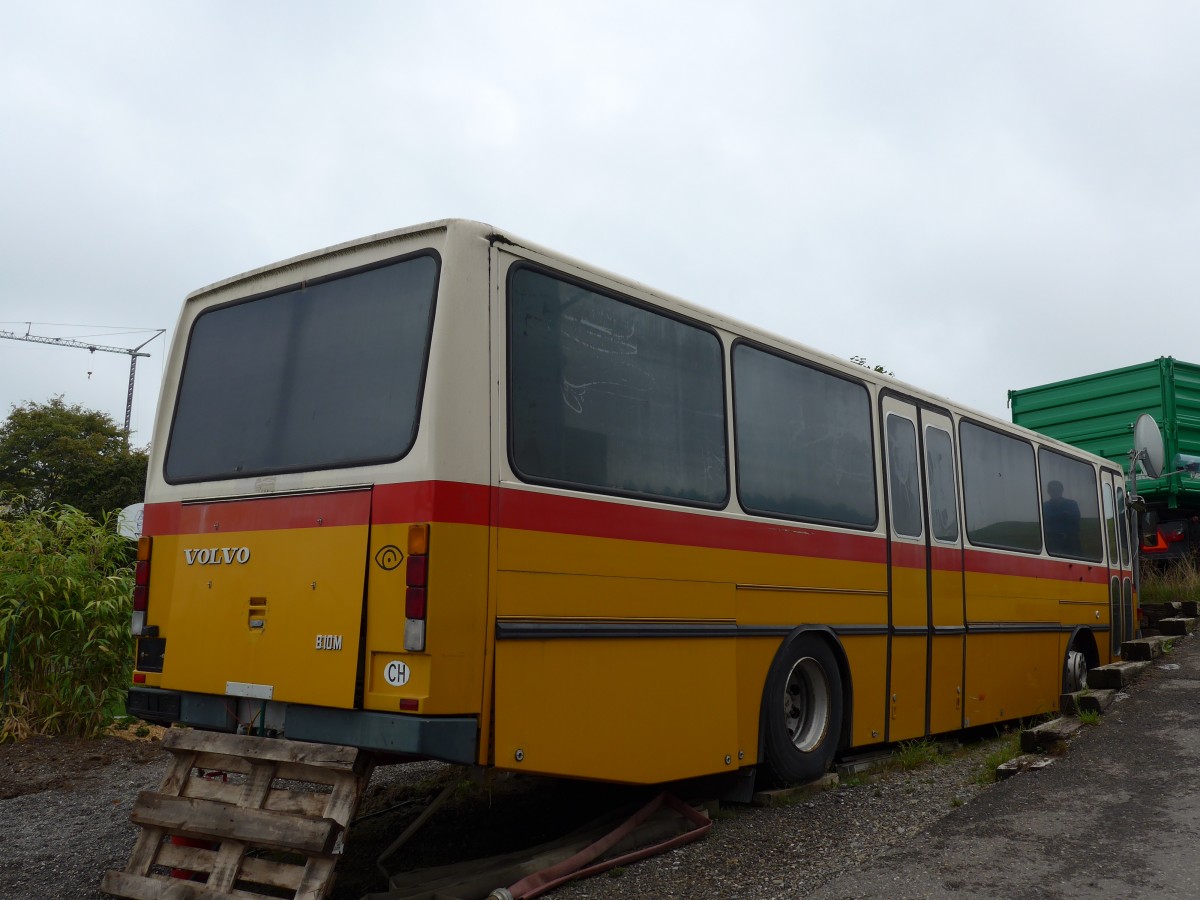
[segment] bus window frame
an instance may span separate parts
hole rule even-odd
[[[301,280],[279,287],[205,307],[192,318],[188,326],[188,335],[181,361],[172,407],[171,422],[162,459],[162,477],[168,485],[179,485],[230,481],[303,472],[330,471],[396,463],[408,456],[416,445],[420,433],[434,334],[437,324],[437,312],[442,286],[443,262],[441,254],[433,247],[421,249],[314,278]],[[168,476],[168,463],[174,438],[185,374],[197,322],[205,316],[218,311],[266,299],[300,289],[346,279],[362,273],[402,263],[420,257],[431,257],[435,265],[434,288],[429,310],[429,322],[422,349],[423,354],[411,432],[407,443],[397,455],[368,458],[324,466],[301,465],[249,470],[229,474],[179,478]]]
[[[924,468],[927,510],[926,515],[926,529],[932,543],[949,548],[962,548],[965,532],[965,524],[962,491],[960,480],[961,462],[959,458],[960,453],[954,417],[949,410],[935,407],[922,407],[945,417],[951,423],[948,429],[937,424],[921,421],[921,442],[919,446],[922,452],[921,462]],[[934,507],[931,488],[932,482],[932,468],[929,463],[929,431],[936,431],[946,436],[950,444],[951,480],[952,496],[955,506],[955,535],[953,539],[942,538],[938,536],[932,522]]]
[[[539,262],[517,256],[504,273],[505,292],[502,311],[504,322],[504,367],[505,451],[509,470],[522,483],[596,495],[660,503],[696,509],[723,510],[728,508],[732,500],[731,485],[730,423],[729,406],[730,383],[726,372],[728,355],[725,343],[719,329],[669,309]],[[512,311],[513,279],[521,270],[529,270],[548,278],[564,282],[619,303],[623,303],[706,333],[716,339],[720,366],[722,437],[725,450],[723,492],[720,500],[704,501],[637,491],[631,491],[533,475],[524,472],[516,465],[512,374],[513,320]]]
[[[1082,562],[1096,564],[1104,564],[1106,556],[1102,549],[1100,557],[1089,557],[1081,554],[1075,555],[1051,551],[1046,538],[1046,529],[1043,493],[1044,479],[1042,461],[1043,452],[1080,465],[1092,471],[1097,517],[1102,545],[1105,539],[1101,490],[1102,486],[1101,470],[1092,463],[1078,458],[1055,447],[1042,444],[1037,444],[1035,453],[1038,476],[1039,512],[1042,528],[1043,549],[1046,555],[1052,558],[1073,562]]]
[[[1045,550],[1040,499],[1039,473],[1037,463],[1037,446],[1034,441],[1023,435],[996,427],[967,416],[960,416],[957,421],[957,448],[960,470],[959,476],[962,484],[962,521],[961,532],[966,544],[974,548],[1016,553],[1027,556],[1046,556]],[[1034,481],[1032,486],[1036,503],[1038,549],[1033,549],[978,542],[971,537],[967,501],[968,497],[967,462],[962,432],[963,426],[968,424],[1026,445],[1030,449]]]
[[[732,427],[734,472],[738,506],[744,513],[755,517],[808,523],[871,533],[879,529],[883,494],[880,458],[876,453],[877,434],[874,397],[871,390],[872,384],[866,380],[757,341],[739,336],[731,342],[727,357],[730,376],[730,391],[729,400],[732,411]],[[874,497],[874,520],[869,524],[858,524],[829,519],[789,515],[785,513],[757,509],[746,504],[742,498],[740,452],[737,423],[738,411],[734,357],[737,348],[742,345],[853,384],[863,389],[867,398],[868,427],[867,439],[871,454],[871,474]]]

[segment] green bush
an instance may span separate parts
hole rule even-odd
[[[114,515],[97,522],[73,507],[56,505],[0,520],[0,667],[3,673],[0,742],[36,734],[96,735],[120,709],[130,675],[133,651],[130,624],[133,575],[131,544],[116,533]]]

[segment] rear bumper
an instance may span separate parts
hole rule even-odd
[[[393,754],[417,756],[464,764],[475,763],[478,743],[478,720],[474,717],[427,717],[287,704],[285,712],[284,737],[295,740],[346,745]],[[148,721],[166,724],[179,723],[203,729],[233,732],[238,729],[227,697],[136,686],[129,689],[126,707],[128,713]]]

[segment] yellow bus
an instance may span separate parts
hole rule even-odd
[[[504,770],[647,784],[760,766],[783,782],[814,778],[841,752],[1045,713],[1134,634],[1136,610],[1124,473],[1107,461],[712,312],[476,222],[446,220],[369,237],[254,270],[189,295],[174,334],[154,430],[134,607],[137,656],[128,709],[149,720],[355,746],[400,757],[428,757]]]

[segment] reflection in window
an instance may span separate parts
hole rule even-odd
[[[1042,447],[1038,454],[1042,491],[1042,511],[1046,550],[1051,555],[1078,559],[1100,561],[1103,555],[1095,469],[1090,465]]]
[[[1119,485],[1116,489],[1117,505],[1117,518],[1121,551],[1122,566],[1127,567],[1131,565],[1131,556],[1128,514],[1125,499],[1125,489]]]
[[[975,545],[1038,553],[1042,547],[1036,470],[1032,446],[1025,441],[964,421],[960,427],[960,442],[963,465],[965,520],[968,537]]]
[[[510,450],[514,469],[527,480],[576,485],[608,492],[681,500],[706,505],[722,505],[728,493],[722,348],[719,339],[709,331],[526,267],[518,267],[510,278]]]
[[[1113,490],[1111,484],[1105,483],[1103,487],[1103,502],[1107,539],[1109,561],[1115,567],[1119,567],[1119,553],[1113,495]]]
[[[926,430],[926,458],[931,529],[935,540],[947,542],[957,542],[959,535],[956,495],[956,484],[952,437],[947,431],[929,426]]]
[[[860,527],[874,527],[877,517],[869,394],[862,384],[772,354],[743,343],[735,346],[733,354],[735,424],[738,458],[739,499],[748,512]]]
[[[909,419],[889,413],[886,424],[889,498],[889,506],[892,518],[892,526],[896,534],[911,537],[920,537],[922,534],[918,463],[915,426]]]

